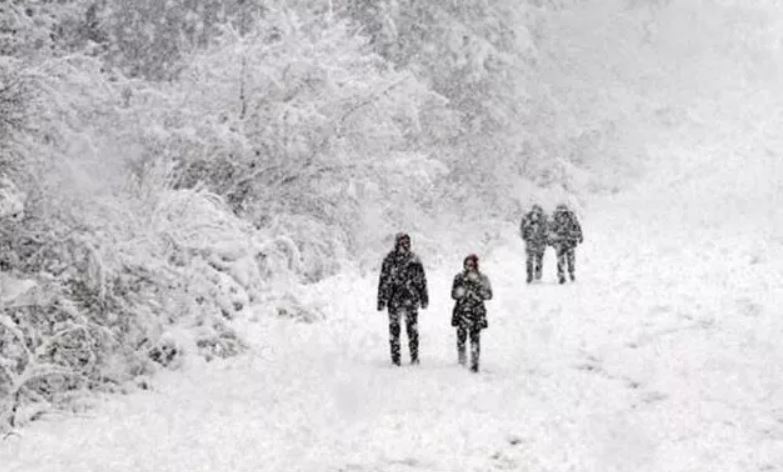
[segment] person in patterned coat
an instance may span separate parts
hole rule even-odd
[[[539,205],[533,205],[531,211],[526,214],[523,218],[520,225],[520,236],[525,241],[526,247],[526,257],[527,283],[540,280],[542,275],[543,257],[547,246],[548,226],[547,216]]]
[[[567,266],[571,282],[575,281],[575,247],[583,242],[583,236],[581,227],[575,214],[565,204],[559,204],[556,209],[549,230],[549,242],[555,249],[557,257],[557,265],[558,279],[560,284],[566,283],[565,270]]]
[[[486,308],[483,302],[492,298],[492,290],[490,282],[487,276],[479,271],[478,256],[471,254],[464,259],[463,270],[454,277],[451,294],[452,298],[456,301],[452,315],[451,325],[457,329],[457,339],[458,361],[461,365],[466,365],[466,340],[469,335],[471,346],[471,363],[470,367],[473,372],[478,372],[479,368],[480,344],[480,331],[488,327]]]
[[[418,336],[418,308],[426,309],[429,301],[428,297],[426,276],[423,265],[418,256],[411,251],[411,241],[409,235],[400,232],[395,238],[395,248],[383,259],[379,280],[377,303],[378,312],[388,308],[391,358],[393,365],[400,365],[400,342],[401,322],[404,318],[408,339],[411,364],[419,364],[418,349],[419,345]]]

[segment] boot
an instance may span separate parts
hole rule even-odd
[[[400,366],[401,364],[400,348],[399,343],[394,343],[393,341],[389,344],[391,344],[391,360],[392,364],[396,366]]]

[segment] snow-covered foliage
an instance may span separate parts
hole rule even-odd
[[[133,377],[154,371],[154,362],[167,366],[172,358],[161,358],[160,349],[167,344],[167,331],[178,333],[175,352],[200,352],[208,357],[229,355],[242,350],[242,344],[225,323],[257,298],[265,283],[256,260],[260,249],[253,245],[253,228],[231,214],[219,198],[202,191],[174,190],[157,192],[154,198],[140,199],[127,194],[91,202],[94,212],[84,212],[90,217],[72,222],[50,218],[44,223],[33,212],[3,234],[5,253],[17,256],[8,262],[11,274],[24,274],[31,279],[14,281],[13,275],[4,290],[3,324],[0,328],[0,359],[3,363],[3,398],[11,402],[4,405],[3,414],[10,424],[30,418],[24,405],[35,404],[36,410],[58,405],[79,389],[115,388]],[[172,324],[188,330],[170,328]],[[71,204],[85,203],[72,199]]]
[[[139,0],[131,2],[113,2],[93,3],[93,16],[96,25],[94,39],[100,46],[102,56],[107,62],[131,77],[142,77],[154,80],[166,80],[177,76],[185,63],[184,58],[200,47],[206,46],[221,27],[230,24],[244,31],[266,10],[265,2],[237,0]]]
[[[177,85],[187,91],[178,109],[188,111],[181,120],[196,129],[180,128],[200,140],[179,162],[179,185],[188,186],[197,181],[206,181],[219,194],[225,195],[239,214],[261,226],[268,223],[287,230],[287,236],[296,242],[305,260],[305,278],[312,281],[333,273],[347,250],[363,249],[364,241],[376,239],[390,232],[401,219],[392,214],[394,208],[420,208],[433,182],[446,169],[411,140],[422,132],[419,126],[421,110],[442,107],[442,99],[430,92],[409,73],[392,71],[366,47],[366,39],[354,33],[349,24],[341,21],[326,22],[316,17],[301,17],[290,11],[270,12],[245,35],[228,29],[215,45],[193,58]],[[367,217],[379,213],[385,217],[368,223]]]
[[[253,303],[264,303],[269,314],[313,321],[321,315],[295,296],[294,286],[333,274],[346,262],[366,255],[369,240],[381,242],[397,223],[421,214],[434,180],[446,170],[415,141],[421,109],[442,107],[444,102],[410,74],[389,69],[345,21],[328,21],[284,9],[269,12],[251,28],[228,23],[210,46],[187,57],[176,80],[162,83],[128,78],[120,71],[109,71],[104,60],[91,49],[82,54],[62,44],[46,55],[43,47],[12,49],[14,57],[4,62],[0,104],[8,113],[3,123],[4,164],[9,173],[3,181],[3,224],[0,228],[1,264],[11,286],[32,288],[5,298],[0,344],[3,425],[22,423],[48,408],[64,406],[76,391],[118,387],[128,380],[153,371],[156,364],[172,367],[183,352],[198,352],[208,358],[231,355],[244,349],[228,323]],[[53,25],[30,20],[35,34],[50,30]]]
[[[0,56],[46,57],[59,54],[71,49],[84,46],[91,35],[87,28],[90,22],[88,2],[80,0],[63,0],[55,2],[43,0],[12,0],[0,3]]]
[[[530,30],[534,23],[529,6],[522,2],[495,2],[473,1],[419,2],[382,0],[376,2],[344,1],[343,11],[364,25],[373,38],[373,47],[384,57],[400,68],[409,70],[449,100],[446,131],[430,130],[427,134],[451,173],[440,185],[442,211],[457,205],[470,218],[501,215],[517,210],[528,180],[543,172],[531,164],[545,162],[549,157],[537,151],[538,141],[545,136],[535,136],[527,126],[538,112],[540,106],[532,96],[537,86],[535,70],[537,51]],[[436,126],[444,120],[441,112],[424,124]]]

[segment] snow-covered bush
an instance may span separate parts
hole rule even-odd
[[[132,142],[127,124],[139,116],[125,106],[121,86],[100,71],[99,61],[76,55],[28,65],[24,76],[31,92],[26,111],[35,116],[34,125],[14,128],[6,139],[17,151],[7,157],[16,179],[3,179],[1,207],[17,217],[0,219],[0,262],[7,280],[29,281],[35,288],[12,298],[4,292],[0,342],[0,415],[3,427],[33,418],[39,411],[67,404],[74,392],[90,389],[113,388],[136,376],[155,370],[155,364],[175,366],[165,335],[172,325],[184,326],[194,332],[191,341],[177,344],[176,352],[201,353],[208,344],[208,356],[236,354],[244,347],[224,321],[244,309],[264,287],[257,261],[257,230],[234,215],[220,197],[198,189],[173,190],[165,177],[166,170],[139,172],[135,151],[145,153],[143,135],[135,137],[136,147],[121,148],[122,144]],[[23,216],[18,217],[23,194],[27,196]]]
[[[444,103],[409,74],[391,70],[345,22],[322,20],[283,9],[269,12],[252,28],[227,29],[221,38],[207,50],[189,56],[189,63],[172,84],[130,80],[106,68],[99,55],[70,54],[65,46],[49,57],[24,50],[25,61],[4,64],[4,74],[24,86],[2,90],[25,92],[0,98],[14,124],[3,129],[4,144],[15,152],[2,155],[20,192],[5,184],[4,202],[14,214],[24,194],[24,216],[0,226],[1,263],[9,277],[34,283],[34,290],[6,304],[0,335],[3,387],[0,413],[8,424],[30,419],[44,409],[64,406],[76,391],[115,387],[162,366],[176,367],[193,352],[211,359],[235,354],[245,348],[228,323],[253,303],[263,303],[271,315],[313,322],[321,313],[297,299],[293,287],[334,274],[351,255],[392,230],[395,222],[410,220],[431,197],[426,195],[445,168],[416,141],[422,108],[433,114]]]
[[[168,144],[162,143],[163,148],[175,150],[177,186],[185,189],[201,181],[214,192],[224,196],[238,214],[296,245],[294,265],[304,281],[313,281],[336,272],[348,251],[362,250],[367,244],[367,216],[380,212],[387,217],[373,221],[374,239],[395,229],[394,209],[402,206],[421,211],[423,195],[446,169],[421,149],[427,148],[414,139],[423,133],[420,124],[424,108],[433,113],[444,105],[442,98],[432,93],[409,73],[394,71],[369,48],[366,38],[355,33],[350,23],[297,13],[287,9],[269,9],[253,28],[243,32],[228,28],[212,47],[193,56],[175,86],[187,94],[168,90],[166,95],[180,101],[172,103]]]
[[[245,347],[226,322],[259,297],[266,283],[256,259],[259,253],[253,227],[234,216],[218,197],[199,190],[173,190],[156,192],[157,198],[140,202],[127,195],[117,200],[96,203],[103,206],[104,219],[80,222],[84,227],[56,235],[54,227],[36,235],[39,247],[27,254],[17,246],[11,250],[22,257],[13,262],[12,272],[30,274],[36,293],[2,301],[5,307],[0,332],[0,361],[8,390],[1,396],[12,399],[2,412],[13,423],[17,406],[32,402],[52,407],[75,389],[92,389],[121,384],[135,376],[155,370],[152,362],[169,367],[184,352],[200,353],[207,357],[235,355]],[[174,324],[191,335],[172,340],[169,334]],[[22,245],[20,231],[5,233],[8,241]],[[112,211],[108,205],[123,205]]]

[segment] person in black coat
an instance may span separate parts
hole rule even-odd
[[[492,298],[492,290],[490,282],[487,276],[479,271],[478,256],[471,254],[464,259],[463,270],[454,277],[451,294],[452,298],[456,301],[453,311],[451,323],[457,330],[457,340],[458,360],[461,365],[466,365],[466,338],[470,336],[471,350],[471,363],[470,367],[473,372],[478,372],[479,368],[480,342],[480,331],[488,327],[486,308],[483,302]]]
[[[418,308],[426,309],[429,301],[428,297],[426,275],[421,261],[411,250],[411,244],[410,237],[404,233],[398,233],[395,238],[395,248],[383,259],[379,280],[377,303],[378,312],[388,308],[391,358],[393,364],[400,366],[400,343],[401,321],[404,317],[408,339],[411,364],[418,364]]]
[[[526,214],[523,218],[520,225],[520,236],[525,241],[526,249],[526,256],[527,283],[540,280],[542,275],[543,257],[547,246],[548,230],[548,223],[547,216],[539,205],[533,205],[531,211]]]
[[[549,227],[549,242],[555,249],[557,257],[557,270],[559,283],[563,285],[566,281],[565,272],[567,266],[571,282],[575,281],[575,247],[583,242],[583,235],[581,226],[575,214],[564,203],[557,206],[552,221]]]

